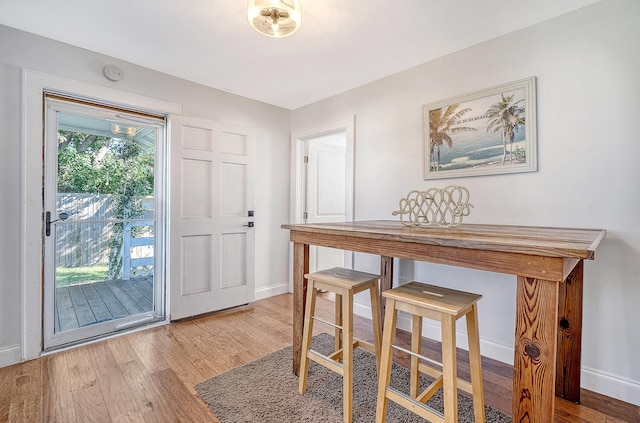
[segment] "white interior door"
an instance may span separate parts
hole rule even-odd
[[[306,211],[306,223],[316,223],[339,222],[346,220],[345,170],[346,166],[346,133],[342,131],[337,133],[307,139],[307,158]],[[310,246],[310,272],[333,267],[345,267],[345,255],[343,250],[322,247]]]
[[[253,137],[252,130],[200,119],[183,117],[172,120],[171,219],[171,281],[170,316],[173,320],[240,305],[255,300],[255,241],[253,225]]]

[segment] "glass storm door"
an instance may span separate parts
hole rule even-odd
[[[46,95],[45,123],[44,262],[44,350],[75,343],[164,319],[165,309],[164,284],[164,213],[163,209],[165,122],[163,118]]]

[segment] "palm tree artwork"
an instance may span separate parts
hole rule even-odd
[[[513,142],[516,134],[520,127],[525,127],[525,107],[521,103],[525,100],[523,99],[513,102],[514,94],[507,96],[501,93],[501,101],[490,106],[485,115],[488,120],[486,131],[500,132],[500,136],[503,143],[503,151],[502,164],[505,164],[507,152],[507,140],[509,143],[509,154],[510,158],[509,163],[513,164]]]
[[[476,128],[457,126],[453,127],[463,115],[470,111],[470,107],[458,110],[459,104],[453,104],[445,107],[429,111],[429,128],[430,150],[430,170],[435,171],[441,170],[440,150],[443,145],[447,145],[450,149],[453,143],[451,135],[460,132],[475,131]],[[438,155],[434,159],[434,153]]]

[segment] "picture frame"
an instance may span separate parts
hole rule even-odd
[[[537,171],[536,98],[536,77],[524,79],[436,102],[422,106],[423,137],[423,179],[436,179]]]

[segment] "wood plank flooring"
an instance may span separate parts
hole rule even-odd
[[[54,327],[56,333],[106,321],[146,312],[153,310],[153,276],[147,276],[124,280],[113,280],[56,288],[56,301]]]
[[[149,329],[58,352],[27,362],[0,369],[0,422],[219,422],[194,391],[194,384],[246,363],[291,344],[292,295],[286,294],[254,302],[249,305],[199,318]],[[582,405],[576,405],[556,398],[556,422],[592,422],[605,423],[640,422],[640,408],[582,389]],[[483,357],[486,403],[505,412],[510,412],[512,367]],[[330,320],[334,303],[319,297],[318,306],[323,317]],[[370,322],[356,316],[356,331],[370,340]],[[465,351],[458,354],[460,376],[468,379],[468,362]],[[437,358],[437,342],[424,340],[424,352]],[[400,332],[397,339],[406,346],[410,340],[408,334]],[[395,361],[408,366],[408,358],[399,353]],[[315,331],[330,330],[317,323]]]

